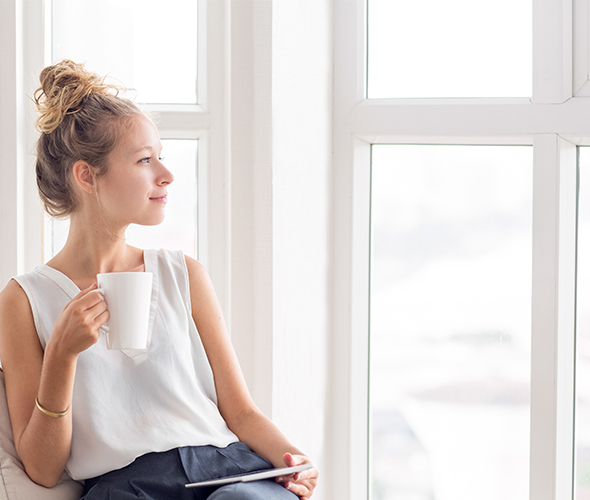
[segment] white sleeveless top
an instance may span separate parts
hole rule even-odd
[[[128,465],[136,458],[146,453],[164,451],[183,446],[211,445],[224,447],[238,439],[228,428],[218,410],[213,374],[191,313],[188,273],[182,251],[144,250],[145,271],[153,273],[153,288],[147,349],[138,351],[107,350],[105,336],[101,335],[97,343],[79,355],[76,372],[71,410],[73,422],[73,439],[67,470],[74,479],[80,480],[97,476]],[[44,264],[31,272],[15,278],[28,296],[41,345],[44,350],[57,318],[66,304],[81,291],[67,276]]]

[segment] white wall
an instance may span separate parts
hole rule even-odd
[[[328,296],[328,250],[331,162],[331,2],[312,0],[289,2],[275,1],[273,12],[273,185],[274,207],[273,232],[274,252],[273,279],[274,297],[274,353],[273,416],[279,425],[318,462],[322,461],[325,423]]]
[[[231,323],[232,337],[253,396],[261,408],[272,417],[293,441],[321,465],[323,461],[326,389],[326,353],[328,305],[328,259],[331,153],[331,2],[321,0],[270,0],[251,2],[240,0],[231,3],[231,121],[232,149],[231,174],[232,192]]]
[[[2,220],[2,237],[0,241],[0,287],[5,284],[15,271],[23,268],[23,234],[22,225],[23,207],[22,203],[23,165],[23,149],[19,132],[23,119],[23,101],[20,91],[22,87],[22,67],[19,56],[22,52],[22,7],[18,1],[2,1],[0,5],[0,18],[8,20],[6,28],[0,30],[0,101],[0,149],[3,153],[3,165],[1,171],[3,180],[0,184],[0,220]]]
[[[42,254],[42,211],[35,185],[34,158],[30,153],[34,150],[37,135],[34,128],[35,112],[28,96],[32,96],[38,84],[38,75],[42,66],[42,50],[37,50],[43,35],[42,8],[43,0],[1,0],[0,6],[0,149],[3,153],[0,165],[0,235],[0,288],[15,274],[32,268],[40,263]]]

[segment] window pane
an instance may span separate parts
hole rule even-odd
[[[577,393],[576,414],[576,500],[585,500],[590,498],[590,387],[588,383],[590,379],[590,260],[587,255],[590,250],[590,152],[588,147],[581,147],[579,155],[579,182],[578,233],[577,288],[576,362],[576,389]]]
[[[532,2],[528,0],[497,0],[493,2],[479,0],[368,0],[368,98],[470,97],[530,97],[532,92]]]
[[[528,498],[531,274],[532,224],[532,151],[530,147],[472,146],[373,146],[372,167],[372,234],[370,364],[372,500],[518,500]]]
[[[52,0],[52,55],[54,60],[65,58],[87,63],[88,68],[102,75],[109,74],[130,88],[137,89],[137,103],[197,103],[197,2],[193,0],[170,0],[165,2],[155,0]]]
[[[129,244],[143,248],[158,248],[181,249],[186,254],[196,258],[197,239],[198,235],[197,214],[197,140],[162,140],[163,148],[164,163],[175,176],[175,180],[168,188],[168,202],[166,208],[166,219],[158,226],[145,226],[131,225],[127,231],[127,240]],[[45,250],[44,260],[47,261],[61,249],[65,243],[69,226],[69,221],[59,221],[47,218],[44,230]]]

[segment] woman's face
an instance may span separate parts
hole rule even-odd
[[[167,186],[174,180],[174,176],[161,162],[161,142],[155,125],[145,116],[139,115],[132,122],[110,155],[107,173],[97,178],[98,197],[102,216],[113,226],[125,226],[131,223],[146,225],[159,224],[164,218],[167,199]]]

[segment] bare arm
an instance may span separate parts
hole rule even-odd
[[[271,462],[276,467],[298,464],[311,461],[306,456],[289,442],[272,421],[262,414],[254,403],[247,388],[227,331],[220,306],[209,277],[202,265],[196,261],[186,257],[189,272],[191,293],[192,313],[213,371],[220,412],[231,430],[254,451]],[[293,481],[289,481],[285,486],[303,499],[310,497],[317,482],[318,470],[314,468],[296,475]]]
[[[15,281],[10,281],[0,295],[0,354],[6,382],[7,396],[16,449],[30,478],[37,483],[47,487],[55,485],[63,472],[70,453],[72,430],[71,412],[61,418],[51,417],[37,409],[35,403],[35,397],[43,407],[52,412],[59,413],[70,407],[72,396],[76,364],[79,353],[91,346],[98,338],[98,327],[107,320],[106,306],[98,293],[89,293],[92,288],[83,291],[68,304],[56,322],[51,338],[44,352],[39,342],[27,296]]]

